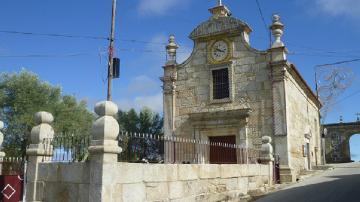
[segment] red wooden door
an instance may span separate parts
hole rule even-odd
[[[22,201],[23,191],[23,176],[17,175],[2,175],[4,176],[0,176],[0,190],[1,188],[0,201],[3,202],[17,202]]]
[[[211,145],[210,148],[210,163],[213,164],[236,164],[237,162],[236,148],[232,148],[234,147],[232,146],[236,144],[236,137],[234,136],[218,136],[214,137],[209,137]],[[224,146],[225,143],[230,145]]]

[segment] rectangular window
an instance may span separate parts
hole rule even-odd
[[[222,69],[214,70],[212,71],[213,83],[213,99],[220,99],[229,98],[229,78],[228,69],[226,68]]]

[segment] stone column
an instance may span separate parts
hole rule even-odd
[[[5,154],[2,150],[2,146],[4,138],[4,136],[2,132],[1,131],[4,128],[4,124],[1,120],[0,122],[0,175],[2,175],[2,163],[5,156]]]
[[[274,175],[274,160],[273,151],[273,147],[271,144],[272,140],[271,137],[267,136],[263,136],[262,138],[261,155],[260,159],[262,164],[270,165],[269,166],[269,185],[272,185],[274,181],[273,179]]]
[[[118,156],[122,150],[118,145],[117,137],[119,133],[119,126],[117,121],[114,117],[118,111],[117,105],[109,101],[103,101],[95,105],[95,111],[99,118],[93,123],[91,144],[89,148],[90,156],[90,181],[89,200],[90,202],[111,201],[118,201],[122,200],[115,197],[116,192],[121,192],[121,190],[116,190],[116,185],[113,181],[112,171],[116,168]]]
[[[26,177],[26,201],[43,201],[44,183],[38,181],[38,173],[39,163],[43,161],[44,156],[51,156],[51,152],[48,152],[44,149],[49,147],[43,143],[45,138],[54,138],[54,131],[51,125],[54,119],[51,113],[45,112],[39,112],[34,115],[35,122],[38,126],[33,127],[31,133],[30,140],[30,144],[26,152],[28,157]]]
[[[286,85],[287,74],[287,70],[290,65],[287,60],[287,55],[288,51],[285,45],[282,40],[284,30],[284,26],[280,20],[280,15],[273,15],[273,22],[270,28],[275,39],[269,51],[271,59],[270,66],[271,66],[272,76],[273,112],[275,153],[280,156],[280,175],[283,179],[282,178],[283,182],[290,182],[295,181],[295,176],[292,169],[290,165],[290,155],[288,139],[287,116]]]
[[[178,48],[179,48],[175,41],[175,37],[170,35],[168,45],[166,46],[167,56],[167,60],[165,66],[163,66],[164,71],[164,75],[161,79],[163,83],[163,90],[164,124],[164,136],[168,138],[174,136],[175,130],[176,103],[176,92],[177,70],[176,53]],[[176,159],[173,158],[174,148],[171,142],[165,142],[164,148],[165,154],[165,162],[172,162]]]

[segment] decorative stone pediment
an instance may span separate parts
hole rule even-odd
[[[190,35],[190,38],[194,40],[196,39],[203,38],[211,36],[216,35],[227,33],[240,33],[245,31],[245,32],[249,33],[252,31],[250,27],[245,23],[242,21],[232,17],[220,17],[218,18],[211,18],[207,21],[201,24],[196,28],[193,31]]]

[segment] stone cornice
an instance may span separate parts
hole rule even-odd
[[[232,17],[220,17],[218,18],[211,18],[198,26],[198,27],[193,30],[189,37],[193,40],[204,38],[211,36],[227,33],[240,33],[245,31],[245,32],[249,33],[252,31],[250,27],[245,23],[242,21]]]
[[[243,108],[245,109],[240,109],[225,111],[206,112],[194,113],[189,114],[189,116],[190,120],[195,121],[205,121],[221,119],[243,119],[249,117],[252,111],[250,108]]]

